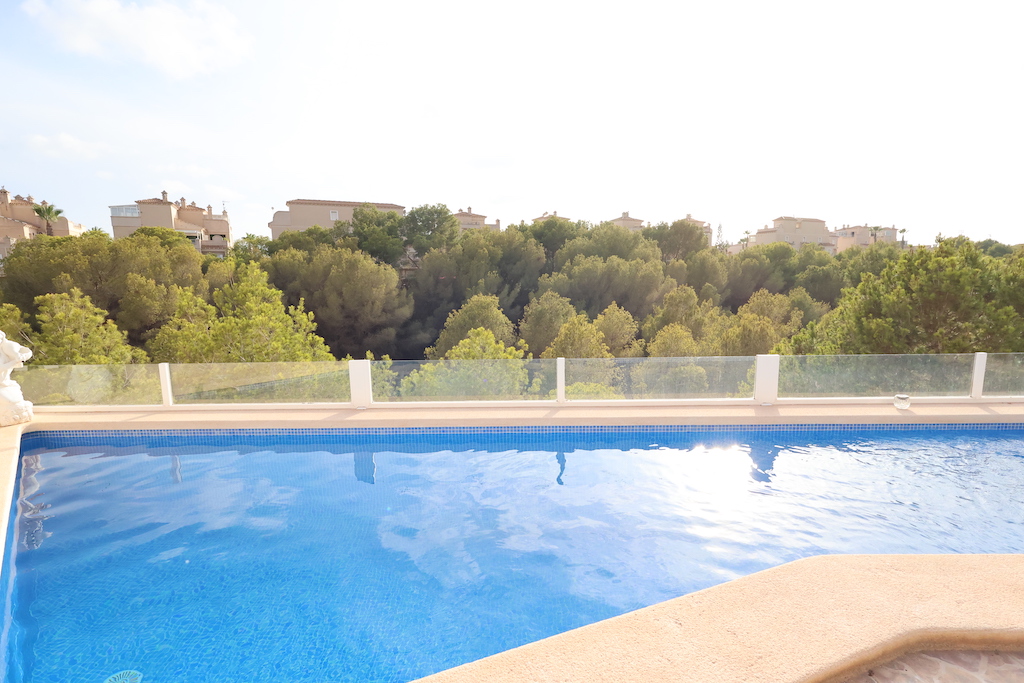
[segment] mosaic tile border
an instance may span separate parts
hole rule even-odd
[[[1005,431],[1024,432],[1024,423],[964,423],[925,424],[831,423],[754,425],[645,425],[541,426],[472,426],[424,427],[309,428],[180,429],[164,429],[42,430],[22,434],[22,443],[48,438],[91,437],[123,437],[127,436],[156,437],[292,436],[321,436],[332,437],[365,436],[458,435],[491,434],[582,434],[607,433],[631,434],[660,433],[778,433],[801,432],[919,432],[942,431]]]

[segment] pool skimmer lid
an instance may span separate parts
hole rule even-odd
[[[125,670],[114,674],[107,678],[103,683],[139,683],[142,679],[143,675],[139,672],[134,670]]]

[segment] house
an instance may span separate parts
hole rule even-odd
[[[355,208],[368,205],[385,212],[393,211],[404,217],[406,208],[397,204],[383,203],[300,199],[286,201],[287,210],[274,212],[273,220],[267,224],[271,231],[271,238],[277,240],[285,231],[303,231],[314,225],[325,227],[332,227],[336,221],[351,222]]]
[[[37,204],[32,196],[24,197],[16,194],[13,198],[5,187],[0,187],[0,258],[6,257],[15,244],[22,239],[30,239],[42,234],[47,234],[47,222],[35,213],[36,206],[50,206],[45,200]],[[80,236],[85,230],[83,226],[70,220],[64,216],[59,216],[56,220],[51,222],[49,233],[53,236]]]
[[[782,216],[773,220],[773,225],[770,229],[767,225],[750,238],[750,244],[762,245],[777,242],[786,242],[798,249],[805,244],[817,244],[830,253],[835,253],[836,245],[834,235],[827,229],[825,221],[819,219],[787,216]]]
[[[875,226],[871,227],[864,225],[855,226],[846,225],[832,231],[836,246],[835,252],[839,253],[854,246],[866,247],[877,242],[884,242],[895,243],[899,241],[898,230],[893,226],[889,227]]]
[[[701,221],[693,218],[691,214],[687,214],[684,220],[688,222],[693,223],[702,227],[705,236],[709,247],[714,245],[714,237],[710,223]]]
[[[473,213],[471,207],[467,207],[466,212],[461,209],[453,215],[458,219],[460,226],[460,233],[473,229],[483,229],[487,230],[500,231],[500,220],[496,220],[494,224],[486,224],[486,215],[477,214]]]
[[[140,227],[162,227],[176,230],[192,241],[197,250],[204,254],[212,254],[225,257],[232,244],[231,228],[227,211],[223,210],[220,214],[213,214],[212,206],[198,207],[194,201],[189,204],[184,197],[172,202],[168,198],[168,193],[163,191],[160,198],[136,200],[133,205],[110,205],[112,227],[115,239],[129,236]]]
[[[630,217],[628,212],[623,212],[621,216],[607,222],[609,222],[634,232],[638,232],[642,229],[644,221],[641,219]]]
[[[542,216],[533,219],[533,223],[540,223],[552,218],[560,218],[558,219],[569,221],[570,219],[563,217],[559,217],[556,211],[549,215],[546,211]]]

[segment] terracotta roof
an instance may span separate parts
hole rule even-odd
[[[820,219],[803,217],[781,216],[772,220],[785,220],[808,221],[815,221],[824,223],[825,221]]]
[[[186,205],[188,206],[180,207],[181,210],[192,210],[196,211],[205,212],[205,209],[202,207],[190,205]]]
[[[294,199],[286,202],[286,205],[297,204],[328,205],[334,205],[358,207],[367,204],[380,208],[405,209],[405,207],[400,205],[388,203],[366,202],[338,201],[303,199]]]
[[[458,216],[477,217],[486,218],[486,215],[478,214],[462,211],[459,212],[452,215]]]
[[[163,200],[159,198],[149,198],[151,199],[136,200],[135,204],[171,204],[171,202]]]

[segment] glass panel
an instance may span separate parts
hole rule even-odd
[[[556,376],[556,361],[552,359],[517,360],[513,359],[479,360],[405,361],[371,361],[371,372],[374,402],[402,401],[534,400],[555,398]]]
[[[983,396],[1019,396],[1024,395],[1024,353],[995,353],[987,355]]]
[[[752,396],[755,357],[670,357],[591,359],[566,359],[566,397],[571,400],[621,399],[748,398]]]
[[[21,385],[24,398],[39,406],[76,405],[162,405],[162,400],[157,364],[129,364],[125,365],[75,365],[49,366],[31,365],[15,370],[11,376]]]
[[[170,364],[170,372],[175,404],[226,403],[279,403],[350,402],[348,361],[328,361],[321,362],[214,363],[208,364]]]
[[[895,355],[781,356],[780,361],[779,397],[890,397],[901,393],[916,396],[969,396],[973,369],[973,354],[948,354],[940,355],[907,354]]]

